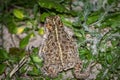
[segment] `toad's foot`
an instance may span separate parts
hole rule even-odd
[[[80,63],[79,61],[75,66],[74,70],[74,74],[77,79],[85,79],[89,77],[91,70],[91,69],[96,63],[91,62],[87,68],[85,72],[81,73],[82,65],[81,61]]]

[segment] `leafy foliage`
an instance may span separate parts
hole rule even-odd
[[[24,38],[20,39],[19,45],[18,46],[19,48],[15,47],[11,47],[7,52],[4,48],[0,49],[0,75],[7,74],[4,79],[10,79],[9,77],[10,73],[15,66],[16,65],[24,59],[24,57],[29,56],[29,61],[25,63],[22,67],[20,67],[13,77],[16,79],[23,79],[23,78],[22,74],[26,74],[26,75],[31,77],[34,79],[42,79],[50,80],[50,78],[48,77],[43,77],[42,72],[41,74],[42,59],[38,57],[39,48],[33,48],[33,50],[29,51],[25,50],[28,45],[31,38],[36,36],[36,30],[41,37],[44,33],[44,29],[42,25],[41,24],[45,22],[45,18],[52,15],[57,15],[61,16],[61,18],[65,26],[72,28],[74,30],[75,36],[77,39],[79,51],[80,58],[87,61],[86,65],[91,60],[93,60],[98,63],[101,64],[102,68],[96,78],[96,80],[103,80],[116,79],[114,78],[120,79],[119,74],[120,76],[120,63],[119,65],[120,57],[120,30],[119,32],[120,26],[120,10],[118,5],[120,4],[119,0],[109,0],[93,2],[93,3],[88,0],[35,0],[5,0],[1,0],[0,3],[1,7],[0,8],[0,26],[5,25],[8,29],[11,35],[19,35],[25,33],[26,35]],[[62,74],[57,77],[53,80],[58,80],[62,78]],[[66,21],[66,16],[68,19],[73,18],[73,21],[67,20]],[[6,74],[6,69],[10,70]],[[79,4],[84,4],[82,5]],[[25,26],[23,27],[20,26]]]
[[[23,12],[17,9],[14,9],[13,12],[14,16],[15,16],[19,19],[23,19],[24,17],[24,16]]]
[[[47,0],[47,3],[46,2],[45,0],[39,0],[38,2],[40,6],[46,8],[50,9],[54,9],[59,12],[67,12],[68,10],[63,6],[56,1],[52,0]],[[50,4],[46,4],[48,3]]]
[[[27,45],[29,41],[31,35],[29,35],[27,36],[20,41],[20,48],[25,48]]]

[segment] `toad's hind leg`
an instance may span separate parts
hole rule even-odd
[[[52,66],[48,66],[50,67],[44,67],[42,68],[42,72],[44,72],[44,74],[52,78],[53,78],[57,77],[58,73],[58,71]]]
[[[74,74],[77,79],[84,79],[88,77],[89,77],[90,73],[90,65],[85,72],[81,73],[82,66],[82,62],[80,61],[78,61],[75,66],[74,69]]]

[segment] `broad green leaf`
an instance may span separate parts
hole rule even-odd
[[[94,23],[98,20],[99,16],[100,15],[94,15],[96,16],[92,16],[88,18],[87,23],[88,25],[92,23]]]
[[[17,27],[15,23],[15,22],[12,21],[8,23],[8,26],[7,26],[10,33],[15,34],[17,31]]]
[[[35,4],[33,10],[35,18],[36,16],[37,18],[37,14],[39,9],[38,4]]]
[[[5,71],[6,65],[4,64],[0,64],[0,75]]]
[[[0,49],[0,62],[1,62],[8,59],[9,58],[8,55],[7,51],[3,49]]]
[[[51,9],[54,4],[54,0],[53,2],[49,0],[44,1],[46,0],[39,0],[38,2],[41,7],[47,8]],[[47,3],[46,4],[46,2],[47,2]]]
[[[34,62],[39,63],[43,62],[42,61],[42,59],[37,56],[33,55],[32,57]]]
[[[102,23],[103,23],[102,26],[102,27],[106,27],[109,26],[113,28],[118,27],[116,26],[120,26],[120,12],[118,12],[111,14],[107,15]]]
[[[99,18],[102,12],[101,10],[94,12],[89,15],[87,21],[87,23],[88,25],[96,22]]]
[[[117,2],[118,4],[118,0],[108,0],[109,5],[110,5]]]
[[[72,10],[71,10],[67,12],[74,16],[77,16],[77,12]]]
[[[77,38],[82,38],[82,34],[81,34],[78,32],[73,33],[75,34],[75,36],[79,37]]]
[[[29,42],[29,40],[31,36],[32,35],[28,35],[20,41],[20,46],[19,44],[20,48],[25,48]]]
[[[40,19],[41,22],[44,22],[46,17],[50,16],[49,15],[48,13],[44,12],[45,13],[41,14]]]
[[[112,56],[109,52],[106,56],[106,59],[109,64],[111,64],[113,60]]]
[[[33,32],[30,36],[30,38],[33,38],[35,35]]]
[[[54,9],[59,12],[67,12],[68,11],[64,6],[53,0],[39,0],[38,2],[40,6],[46,8],[50,9]]]
[[[62,17],[62,20],[65,26],[72,27],[72,22],[71,22],[67,20],[66,21],[64,17]]]
[[[15,34],[20,34],[24,31],[25,27],[23,26],[17,28],[17,33]]]
[[[14,16],[18,18],[19,19],[23,19],[24,17],[24,15],[22,11],[18,9],[14,9],[13,12]]]
[[[40,34],[38,35],[43,35],[44,33],[44,28],[40,28],[38,32]]]
[[[80,57],[86,59],[86,57],[88,61],[89,60],[93,57],[92,56],[91,52],[87,49],[80,49],[79,52]]]

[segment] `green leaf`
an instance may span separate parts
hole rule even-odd
[[[108,2],[111,6],[112,3],[115,3],[119,1],[117,0],[108,0]]]
[[[72,27],[72,22],[71,22],[67,20],[66,21],[64,17],[62,17],[62,20],[65,26]]]
[[[10,21],[8,24],[8,26],[7,26],[10,33],[14,34],[17,33],[17,27],[14,21]]]
[[[29,42],[29,40],[31,35],[28,35],[20,41],[20,46],[19,44],[20,48],[25,48]]]
[[[103,22],[102,27],[111,26],[113,28],[118,27],[116,26],[120,26],[120,12],[115,12],[117,13],[110,14],[106,16],[104,22],[103,20],[102,24]]]
[[[64,6],[53,0],[39,0],[38,2],[40,6],[46,8],[50,9],[54,9],[59,12],[67,12],[68,11]]]
[[[0,49],[0,63],[3,62],[3,61],[8,59],[8,54],[6,50],[2,49]]]
[[[24,15],[22,11],[18,9],[14,9],[13,12],[14,16],[18,18],[19,19],[23,19],[24,17]]]
[[[41,14],[40,19],[41,22],[44,22],[46,17],[50,16],[49,15],[48,13],[44,12],[45,13]]]
[[[88,26],[89,24],[94,23],[99,19],[100,15],[102,12],[101,10],[94,12],[89,15],[87,21]]]
[[[23,49],[17,48],[15,47],[11,47],[9,50],[9,54],[12,56],[19,57],[23,57],[25,54],[25,50]]]
[[[106,56],[106,59],[109,64],[112,63],[113,59],[111,54],[109,52]]]
[[[97,21],[99,17],[97,14],[96,16],[92,16],[88,18],[87,23],[88,25]]]
[[[37,14],[39,9],[38,4],[35,4],[33,10],[35,18],[36,16],[37,18]]]
[[[69,13],[73,16],[77,16],[77,12],[72,10],[68,11],[68,13]]]
[[[39,63],[43,62],[42,61],[42,59],[37,56],[33,55],[32,57],[34,62]]]
[[[51,9],[55,3],[54,4],[54,0],[53,2],[49,0],[39,0],[39,2],[38,2],[41,7],[47,8]]]
[[[79,52],[80,57],[83,59],[83,58],[86,59],[86,57],[88,61],[89,60],[93,57],[92,56],[91,52],[87,49],[80,49]]]
[[[5,71],[6,65],[4,64],[0,64],[0,75]]]
[[[82,38],[82,34],[78,33],[80,32],[76,32],[74,33],[76,37],[81,38]]]
[[[38,32],[40,34],[38,35],[43,35],[44,33],[44,28],[40,28]]]

